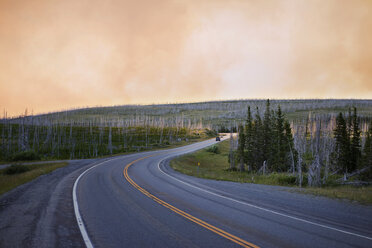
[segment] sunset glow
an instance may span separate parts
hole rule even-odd
[[[18,115],[27,108],[38,113],[84,106],[135,104],[200,101],[224,99],[262,98],[372,98],[372,1],[313,0],[273,1],[193,1],[189,0],[83,1],[67,0],[63,1],[41,0],[16,1],[0,0],[0,108],[7,110],[9,115]]]

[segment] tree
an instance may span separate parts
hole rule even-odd
[[[335,150],[336,154],[337,163],[342,169],[344,173],[347,173],[350,166],[349,158],[350,152],[350,144],[348,135],[346,122],[341,112],[339,114],[336,119],[336,127],[334,131],[335,138],[336,142]]]
[[[238,132],[239,130],[239,136],[238,153],[238,157],[240,164],[240,170],[241,172],[245,170],[244,166],[244,162],[245,152],[244,153],[245,145],[245,138],[244,129],[242,125],[239,125]]]
[[[352,135],[353,119],[351,109],[352,108],[348,108],[347,126],[347,136],[350,138]]]
[[[110,124],[109,129],[108,144],[108,146],[107,146],[110,153],[111,155],[113,150],[112,141],[112,129]]]
[[[371,180],[372,178],[372,120],[369,125],[369,129],[367,133],[366,134],[366,138],[364,147],[363,152],[363,167],[370,167],[366,174],[365,175],[368,180]]]
[[[267,161],[268,165],[271,166],[272,154],[272,121],[270,107],[270,103],[269,99],[267,99],[266,104],[266,108],[263,121],[263,126],[262,135],[263,142],[262,147],[263,157],[264,161]]]
[[[294,139],[292,134],[292,130],[289,122],[287,121],[289,120],[285,120],[284,127],[285,132],[286,146],[287,146],[290,153],[290,159],[288,162],[288,164],[290,164],[292,172],[293,173],[295,173],[295,163],[297,155],[297,153],[295,149],[294,148]]]
[[[252,138],[253,153],[252,158],[252,166],[255,171],[259,169],[263,164],[265,160],[263,150],[264,141],[263,136],[263,126],[261,118],[258,107],[257,106],[256,111],[255,120],[253,121]]]
[[[279,105],[277,111],[275,115],[275,123],[274,128],[275,126],[272,145],[273,155],[273,162],[272,164],[273,170],[278,171],[285,171],[287,170],[286,165],[288,150],[288,146],[285,138],[284,121],[284,117],[281,110],[280,105]]]
[[[250,106],[248,106],[247,118],[245,128],[245,151],[244,162],[247,164],[248,170],[249,171],[253,170],[254,165],[254,142],[253,137],[254,139],[253,132],[253,122],[251,113]]]
[[[359,128],[359,123],[357,115],[357,110],[354,106],[352,118],[352,134],[350,146],[350,165],[349,172],[351,172],[355,170],[360,164],[361,153],[361,149],[360,138],[361,132]]]

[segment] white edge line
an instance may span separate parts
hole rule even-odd
[[[80,174],[78,178],[76,179],[74,183],[72,197],[73,195],[73,202],[75,215],[77,222],[79,228],[85,244],[87,248],[93,248],[93,246],[86,229],[82,218],[80,214],[76,190],[77,192],[77,186],[79,182],[79,181],[87,172],[96,167],[104,163],[114,160],[123,158],[123,156],[119,156],[114,158],[103,161],[89,168]],[[131,157],[133,156],[140,155],[137,153],[136,153],[128,155],[124,155],[125,158]],[[155,152],[154,153],[158,152],[160,153],[163,151],[159,150],[161,151],[149,151],[142,153],[144,154],[151,153]]]
[[[106,160],[93,166],[89,168],[79,175],[79,176],[76,180],[73,187],[73,201],[75,216],[82,236],[85,244],[87,248],[93,248],[93,246],[85,227],[85,226],[79,211],[79,207],[77,199],[77,195],[76,191],[78,183],[82,176],[92,169],[104,163],[121,158],[123,157],[118,157],[112,159]]]
[[[160,167],[160,163],[167,159],[173,157],[171,156],[167,156],[167,157],[163,159],[158,162],[158,168],[162,173],[175,180],[188,186],[199,190],[213,195],[222,198],[238,203],[270,213],[285,217],[295,220],[314,225],[328,229],[351,235],[362,238],[369,239],[367,240],[372,240],[372,238],[367,236],[362,235],[346,231],[332,227],[325,225],[306,220],[296,217],[285,214],[275,211],[271,210],[261,207],[245,202],[228,197],[212,192],[183,181],[175,177],[170,175],[162,170]]]

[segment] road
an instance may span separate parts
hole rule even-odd
[[[148,152],[116,157],[107,159],[74,161],[70,166],[57,170],[50,175],[46,175],[5,195],[0,198],[0,247],[75,247],[89,245],[96,247],[333,247],[372,247],[372,207],[324,198],[288,192],[288,188],[201,179],[184,175],[174,171],[168,165],[169,159],[185,153],[194,151],[215,143],[214,139],[184,147],[163,151]],[[76,220],[76,213],[84,223],[78,227]],[[86,233],[85,242],[82,238],[81,232]],[[75,202],[71,199],[74,192],[76,197]]]
[[[201,143],[165,152],[150,153],[112,160],[91,170],[80,179],[77,192],[79,208],[92,244],[96,247],[231,247],[239,246],[256,247],[372,247],[372,213],[371,208],[291,193],[280,188],[274,187],[207,180],[190,177],[175,172],[166,165],[166,159],[210,145],[216,141],[207,141]]]

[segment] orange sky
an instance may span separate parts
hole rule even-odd
[[[223,99],[252,98],[372,98],[372,1],[342,0],[305,0],[281,1],[243,0],[239,1],[167,0],[104,1],[98,0],[0,0],[0,108],[7,110],[9,115],[18,115],[27,108],[37,113],[82,106],[160,103]]]

